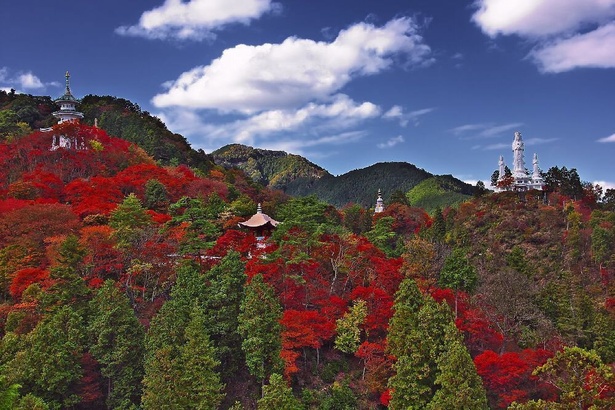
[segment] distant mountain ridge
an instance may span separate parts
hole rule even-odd
[[[334,176],[321,167],[298,155],[277,151],[258,149],[239,144],[230,144],[210,153],[215,163],[226,168],[235,167],[242,170],[256,181],[275,189],[279,189],[292,196],[300,196],[315,195],[320,199],[340,208],[350,203],[358,204],[366,208],[373,207],[376,200],[378,190],[382,191],[385,202],[397,190],[418,201],[415,206],[423,206],[428,210],[435,208],[431,205],[444,206],[462,201],[473,194],[473,187],[449,175],[437,176],[406,162],[392,162],[378,163],[362,169],[354,170],[339,176]],[[412,195],[412,190],[425,181],[433,181],[424,185],[420,191]]]
[[[317,180],[323,177],[330,177],[329,172],[301,156],[280,151],[267,150],[255,148],[240,144],[229,144],[214,151],[210,154],[213,158],[215,163],[226,168],[234,167],[242,170],[255,181],[269,187],[285,191],[290,183],[298,179]]]

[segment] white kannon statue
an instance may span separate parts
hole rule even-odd
[[[524,145],[521,134],[520,132],[515,132],[514,136],[514,140],[512,144],[513,156],[513,176],[516,178],[522,178],[527,176],[525,169],[524,156]]]

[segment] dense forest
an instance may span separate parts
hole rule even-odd
[[[577,181],[576,172],[556,167],[548,171],[549,192],[478,194],[457,205],[438,208],[431,213],[410,204],[406,195],[393,196],[380,214],[356,204],[337,209],[313,196],[295,197],[260,186],[240,170],[161,160],[142,148],[96,127],[72,123],[56,124],[50,132],[32,131],[27,122],[14,129],[3,128],[0,160],[0,408],[23,409],[474,409],[613,408],[615,404],[615,285],[615,192]],[[255,212],[258,204],[281,224],[262,242],[237,225]],[[80,140],[87,149],[48,149],[55,133]]]

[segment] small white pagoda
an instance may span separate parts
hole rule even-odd
[[[72,94],[70,88],[70,75],[68,71],[65,73],[66,81],[65,94],[55,100],[56,104],[61,108],[51,114],[58,119],[58,124],[60,124],[71,121],[80,121],[84,116],[82,112],[77,111],[76,106],[78,101]],[[71,138],[63,135],[53,135],[51,150],[56,150],[60,148],[75,149],[86,149],[84,141],[79,141],[75,138]]]
[[[524,144],[521,133],[517,131],[514,135],[514,139],[512,144],[513,158],[513,166],[512,175],[507,177],[505,171],[506,167],[503,156],[499,157],[499,176],[495,187],[496,192],[509,191],[514,191],[543,190],[545,184],[544,183],[538,163],[538,156],[534,152],[533,161],[533,171],[531,174],[525,169],[524,150]]]
[[[385,208],[384,206],[384,202],[382,196],[381,191],[379,188],[376,204],[374,209],[374,213],[379,213],[383,212]]]

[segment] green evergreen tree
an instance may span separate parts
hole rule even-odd
[[[108,280],[99,290],[97,294],[90,304],[92,315],[89,331],[92,339],[90,351],[101,367],[101,374],[108,379],[107,404],[109,408],[118,409],[127,409],[139,403],[141,392],[141,383],[143,376],[144,330],[134,313],[126,296],[118,290],[113,281]]]
[[[275,373],[270,376],[270,380],[269,384],[263,387],[263,397],[257,401],[257,410],[302,410],[303,407],[298,399],[294,397],[292,390],[286,383],[280,374]]]
[[[354,354],[360,345],[360,327],[364,322],[367,316],[367,306],[365,301],[359,299],[354,302],[352,307],[341,318],[336,321],[336,329],[337,335],[334,344],[336,349],[349,354]]]
[[[151,224],[151,218],[134,193],[130,193],[123,201],[110,215],[109,225],[115,230],[114,235],[117,241],[117,248],[127,248],[136,245],[143,236],[146,228]]]
[[[216,352],[205,329],[205,318],[200,308],[196,304],[192,312],[190,321],[185,333],[186,340],[185,344],[179,347],[178,357],[176,365],[179,371],[179,376],[174,387],[182,409],[216,409],[224,397],[221,392],[224,387],[220,380],[220,376],[215,370],[221,363],[215,359]]]
[[[446,351],[445,338],[447,327],[452,325],[453,319],[450,309],[445,303],[437,303],[431,296],[422,297],[418,289],[411,279],[406,279],[402,283],[396,295],[394,307],[394,314],[389,324],[388,351],[395,356],[397,360],[393,367],[396,374],[389,379],[388,385],[392,392],[390,407],[394,409],[424,409],[432,400],[437,390],[436,379],[439,374],[437,359]]]
[[[20,395],[19,390],[22,386],[16,383],[9,384],[5,375],[0,375],[0,410],[8,410],[13,409]]]
[[[205,326],[214,344],[225,375],[229,376],[236,370],[238,365],[243,362],[243,353],[241,349],[241,336],[238,330],[238,319],[240,312],[240,308],[244,295],[244,288],[246,277],[244,271],[244,265],[238,252],[230,251],[218,264],[205,273],[205,279],[208,284],[202,297],[204,306],[205,318]]]
[[[281,370],[282,364],[280,356],[281,348],[281,330],[280,320],[282,316],[282,309],[271,287],[263,281],[262,275],[258,274],[253,277],[246,287],[245,297],[241,305],[238,329],[243,338],[242,347],[246,360],[246,364],[251,374],[257,378],[262,384],[273,373]]]
[[[219,197],[215,196],[210,198],[211,204],[207,204],[201,198],[194,198],[184,197],[169,207],[172,218],[172,224],[187,224],[186,234],[180,245],[180,251],[184,254],[195,255],[198,257],[202,256],[203,251],[213,246],[215,240],[219,235],[219,230],[212,221],[217,218],[221,208],[219,201]]]
[[[78,238],[74,235],[69,235],[61,245],[59,250],[58,265],[53,267],[50,271],[50,277],[52,280],[52,284],[42,296],[42,304],[47,307],[61,306],[70,304],[79,310],[85,309],[90,291],[82,277],[83,271],[83,260],[86,254],[86,250],[79,244]]]
[[[458,293],[460,290],[470,292],[474,290],[478,281],[477,271],[467,258],[465,252],[461,249],[455,249],[450,256],[446,258],[440,274],[439,282],[440,286],[455,290],[455,306],[454,308],[455,318],[457,315]]]
[[[452,321],[446,329],[443,353],[436,360],[438,374],[435,379],[437,390],[427,406],[429,410],[445,409],[450,410],[475,410],[488,409],[486,393],[480,377],[477,373],[476,368],[469,353],[463,343],[462,337]]]
[[[76,383],[80,380],[82,372],[80,361],[84,348],[85,335],[84,331],[85,325],[82,317],[70,306],[63,306],[58,308],[41,322],[37,326],[27,338],[28,347],[24,353],[24,359],[22,372],[24,379],[31,387],[31,392],[44,400],[51,406],[60,406],[64,408],[70,408],[75,405],[82,399],[75,392]]]
[[[146,182],[145,189],[145,198],[144,205],[148,208],[157,211],[165,211],[169,204],[168,196],[168,192],[165,185],[159,181],[155,179],[151,179]]]

